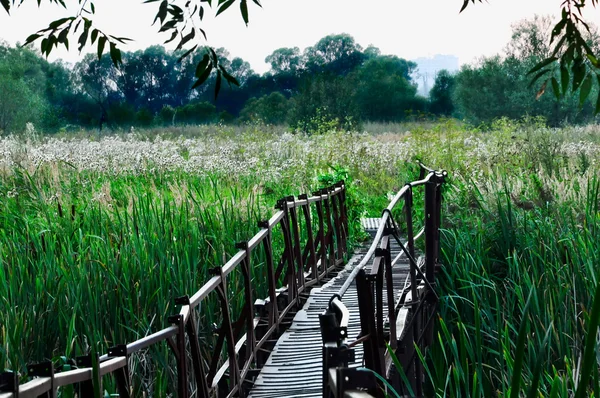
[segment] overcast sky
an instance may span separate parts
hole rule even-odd
[[[303,49],[329,34],[350,33],[363,48],[371,44],[380,48],[384,54],[393,54],[409,59],[437,54],[450,54],[458,56],[461,64],[468,63],[483,55],[492,55],[500,52],[510,38],[511,24],[537,14],[559,15],[561,0],[490,0],[486,3],[472,5],[462,14],[458,13],[463,0],[262,0],[263,8],[259,8],[250,2],[250,23],[247,28],[243,23],[238,8],[233,7],[217,18],[204,18],[210,46],[227,48],[231,54],[247,60],[258,73],[269,69],[263,60],[276,48],[297,46]],[[142,4],[142,0],[96,0],[96,13],[94,20],[97,27],[113,35],[129,37],[136,40],[122,49],[135,50],[162,43],[167,37],[156,33],[157,28],[151,25],[159,3]],[[47,4],[38,9],[35,0],[27,0],[21,7],[13,10],[10,17],[0,9],[0,38],[12,44],[24,40],[31,33],[48,26],[49,22],[61,17],[73,15],[75,9],[66,10],[59,6]],[[73,63],[81,57],[72,45],[71,52],[53,50],[50,60],[60,58]],[[599,10],[589,10],[587,17],[595,23],[600,20]],[[75,0],[67,0],[69,4],[77,5]]]

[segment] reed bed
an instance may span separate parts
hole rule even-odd
[[[572,396],[578,390],[598,397],[598,352],[592,305],[598,277],[600,211],[600,129],[594,126],[548,129],[535,120],[521,123],[501,120],[485,132],[449,121],[427,126],[411,125],[407,131],[387,131],[379,125],[377,133],[334,133],[310,137],[251,126],[244,128],[213,127],[172,131],[138,132],[101,137],[84,133],[69,137],[27,140],[13,136],[0,139],[0,368],[23,371],[29,362],[84,354],[136,339],[164,327],[165,318],[175,312],[173,297],[195,292],[207,278],[209,268],[220,265],[235,252],[235,244],[255,234],[257,221],[271,216],[276,200],[286,195],[309,192],[341,176],[350,182],[352,218],[379,215],[390,195],[419,174],[414,159],[448,170],[451,177],[445,191],[443,230],[440,317],[435,346],[424,355],[430,396]],[[166,347],[138,355],[132,368],[138,395],[164,396],[172,392],[173,381]],[[201,338],[211,339],[210,325],[217,322],[208,302],[199,322],[206,327]],[[254,280],[260,285],[260,258],[255,259]],[[359,228],[353,229],[354,242],[360,240]]]

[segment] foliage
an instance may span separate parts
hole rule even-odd
[[[447,116],[451,116],[454,111],[454,104],[452,98],[455,87],[455,76],[451,74],[446,70],[442,70],[437,74],[434,85],[430,92],[430,111],[435,114]]]
[[[292,128],[306,132],[322,134],[337,129],[351,129],[353,125],[359,118],[359,111],[353,95],[353,85],[348,78],[324,74],[320,74],[312,78],[306,78],[303,82],[298,95],[295,98],[295,106],[291,122]]]
[[[580,92],[580,105],[583,105],[590,95],[593,86],[600,88],[600,63],[598,59],[599,50],[598,46],[590,42],[589,38],[593,35],[593,29],[583,16],[583,11],[589,3],[595,8],[599,0],[563,0],[561,4],[561,18],[552,29],[549,44],[551,51],[546,51],[542,59],[528,71],[533,83],[541,80],[542,84],[537,93],[538,97],[542,95],[551,87],[557,99],[571,92]],[[600,89],[599,89],[595,109],[595,115],[600,111]],[[471,3],[475,3],[476,0],[463,0],[462,12]],[[534,46],[538,46],[544,42],[534,41],[530,43]]]
[[[74,137],[32,139],[28,142],[12,137],[0,138],[0,194],[2,198],[0,216],[0,306],[0,324],[5,325],[1,339],[0,366],[22,370],[27,362],[64,355],[68,357],[139,338],[165,326],[158,321],[173,311],[172,298],[195,290],[208,276],[208,269],[235,252],[235,243],[255,233],[255,221],[271,214],[273,203],[284,194],[310,192],[324,183],[342,178],[348,183],[353,221],[364,215],[378,216],[391,195],[416,176],[415,158],[450,171],[451,179],[445,192],[441,258],[446,266],[440,278],[440,327],[435,344],[424,356],[431,396],[509,396],[516,376],[523,392],[537,388],[541,396],[566,395],[576,390],[583,363],[595,372],[598,365],[590,358],[593,298],[597,283],[600,140],[597,126],[549,129],[537,119],[519,123],[503,118],[483,132],[449,120],[437,125],[402,125],[399,134],[335,133],[311,136],[245,127],[174,127],[99,138],[95,132]],[[168,395],[175,384],[168,349],[148,352],[131,358],[135,394]],[[211,325],[215,320],[212,310],[202,311],[201,325]],[[213,332],[208,326],[200,335],[208,345]],[[517,373],[516,354],[522,352],[521,371]],[[109,382],[104,386],[110,394],[115,389]],[[528,327],[518,333],[524,318]]]
[[[283,125],[288,122],[290,110],[289,100],[282,94],[278,92],[275,92],[261,97],[257,99],[253,98],[247,101],[244,107],[240,113],[240,119],[243,121],[256,122],[260,122],[268,124]]]
[[[512,39],[507,45],[504,54],[482,59],[476,64],[464,66],[456,76],[453,97],[457,115],[476,123],[491,123],[495,118],[504,117],[516,119],[526,116],[544,116],[550,125],[556,126],[566,121],[579,123],[592,120],[594,111],[591,102],[580,103],[581,91],[574,91],[564,95],[560,98],[538,95],[541,88],[531,84],[527,72],[551,51],[547,44],[550,39],[549,18],[536,17],[532,20],[524,20],[514,25]],[[590,36],[590,43],[599,43],[596,38]]]
[[[410,82],[410,74],[416,70],[416,64],[399,58],[395,56],[376,56],[367,61],[356,71],[357,77],[356,100],[360,108],[362,117],[367,120],[388,122],[403,119],[406,110],[413,108],[415,104],[416,86]]]

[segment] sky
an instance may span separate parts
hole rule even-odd
[[[383,54],[394,54],[406,59],[432,56],[436,54],[448,54],[458,56],[460,64],[471,63],[480,57],[498,54],[510,39],[512,24],[522,19],[531,18],[536,14],[559,16],[561,0],[491,0],[469,6],[465,12],[458,14],[463,0],[261,0],[263,9],[250,2],[250,25],[246,27],[237,7],[233,7],[216,18],[211,14],[205,17],[204,26],[208,36],[208,44],[217,47],[225,47],[233,57],[240,57],[249,62],[255,71],[262,73],[269,70],[264,58],[279,47],[298,47],[303,50],[328,34],[349,33],[363,48],[371,44],[380,48]],[[116,36],[126,37],[136,40],[121,49],[133,51],[164,42],[169,36],[157,33],[158,26],[151,26],[159,3],[142,4],[142,0],[95,0],[96,14],[93,19],[96,27]],[[0,9],[0,39],[12,44],[24,41],[28,35],[48,26],[51,21],[77,13],[77,0],[66,0],[73,7],[66,10],[45,0],[39,9],[35,0],[26,0],[22,6],[12,10],[10,16]],[[76,62],[83,57],[75,48],[76,39],[71,39],[71,51],[54,50],[48,60],[62,59],[68,62]],[[586,17],[597,25],[600,20],[600,10],[589,9]],[[93,52],[93,48],[87,48],[87,52]]]

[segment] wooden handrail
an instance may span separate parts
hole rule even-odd
[[[181,341],[182,336],[197,339],[193,313],[211,293],[218,293],[223,308],[228,308],[226,283],[227,277],[251,256],[252,251],[261,247],[270,248],[272,257],[272,244],[265,245],[266,241],[271,239],[271,231],[280,224],[288,235],[295,233],[294,239],[289,239],[284,252],[292,250],[297,254],[287,255],[287,269],[288,281],[294,281],[294,286],[284,285],[279,294],[286,292],[291,299],[280,309],[275,308],[278,302],[272,302],[275,296],[269,298],[268,303],[277,313],[272,325],[258,338],[247,339],[248,330],[244,329],[239,340],[233,333],[234,319],[227,319],[219,330],[232,338],[236,357],[242,353],[242,349],[250,340],[255,346],[245,351],[249,354],[234,372],[228,366],[239,359],[226,358],[224,364],[211,376],[212,386],[207,386],[204,380],[196,380],[199,387],[199,396],[207,395],[207,389],[218,387],[228,369],[231,382],[241,377],[236,383],[228,386],[230,391],[239,390],[251,366],[257,362],[256,353],[268,340],[270,335],[280,329],[282,322],[289,312],[301,303],[299,293],[325,276],[330,270],[343,262],[342,256],[347,253],[347,233],[348,223],[345,204],[345,184],[340,182],[313,195],[291,200],[287,198],[279,202],[279,209],[242,248],[237,252],[218,270],[219,274],[211,277],[192,296],[178,299],[182,307],[177,315],[169,318],[170,326],[123,346],[116,357],[106,354],[100,356],[98,362],[99,377],[118,371],[125,372],[123,379],[117,378],[120,391],[127,391],[129,387],[127,365],[129,355],[133,354],[156,344],[166,341],[176,356],[178,365],[179,397],[188,397],[188,374],[182,375],[186,368],[186,343]],[[55,391],[58,387],[93,381],[92,366],[56,374],[52,377],[40,377],[18,386],[18,392],[0,392],[0,398],[19,397],[36,397],[45,393]],[[289,217],[297,209],[314,204],[319,205],[325,204],[326,212],[317,211],[319,219],[319,232],[310,243],[313,250],[318,247],[319,258],[311,263],[312,271],[304,272],[297,217]],[[192,360],[196,379],[205,376],[204,363],[209,363],[209,358],[201,359],[197,344],[192,344]],[[245,304],[242,316],[254,318],[256,314],[247,312],[255,303]],[[251,332],[259,325],[258,319],[242,324],[253,325]],[[270,291],[278,290],[276,286],[269,286]],[[275,269],[269,269],[270,274],[275,275]],[[316,274],[318,280],[309,279]],[[268,284],[277,283],[273,278]],[[294,230],[289,229],[290,221]]]

